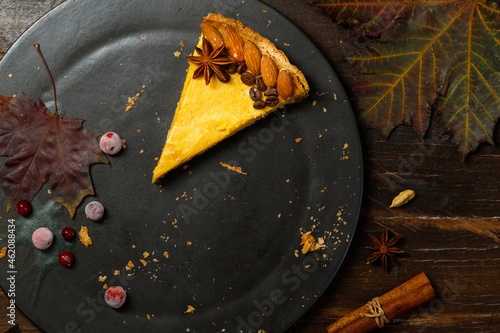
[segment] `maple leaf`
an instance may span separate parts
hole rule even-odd
[[[18,201],[24,199],[31,201],[44,183],[48,182],[55,201],[60,203],[66,207],[73,218],[76,208],[84,197],[94,193],[88,167],[94,163],[109,163],[97,143],[97,134],[88,131],[82,127],[83,119],[72,119],[59,116],[57,112],[51,113],[40,99],[37,103],[23,93],[22,97],[12,97],[0,96],[0,156],[8,157],[4,166],[0,171],[0,185],[4,191],[8,200],[7,211]]]
[[[352,89],[359,98],[355,107],[360,121],[366,128],[376,128],[388,136],[395,127],[401,124],[410,125],[422,138],[428,130],[433,105],[438,101],[436,111],[442,122],[444,129],[453,134],[452,140],[457,146],[463,159],[482,142],[493,144],[493,130],[500,116],[500,9],[495,1],[481,0],[347,0],[332,0],[328,1],[316,1],[315,6],[319,7],[337,22],[351,26],[351,36],[369,39],[376,36],[378,41],[345,57],[361,70],[364,76]]]

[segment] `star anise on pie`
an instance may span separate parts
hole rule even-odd
[[[234,63],[231,59],[220,56],[225,47],[223,45],[215,50],[213,50],[206,38],[203,38],[202,43],[202,48],[196,47],[195,49],[198,56],[187,56],[187,59],[192,63],[199,66],[194,72],[193,77],[195,79],[203,75],[205,80],[206,85],[208,85],[214,72],[221,82],[227,82],[229,79],[229,74],[221,67],[227,65]]]
[[[383,228],[382,235],[380,240],[374,236],[370,234],[369,235],[375,246],[366,247],[369,249],[374,250],[371,257],[368,259],[367,264],[374,262],[379,259],[380,259],[384,269],[387,271],[388,263],[388,258],[389,258],[396,263],[398,263],[397,259],[395,258],[393,254],[402,254],[406,252],[395,246],[395,245],[401,236],[399,235],[393,237],[389,240],[389,233],[387,228]]]

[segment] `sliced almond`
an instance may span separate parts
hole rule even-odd
[[[293,91],[294,85],[291,77],[288,71],[284,68],[279,71],[279,72],[277,80],[277,90],[280,97],[285,100],[289,98],[293,95]]]
[[[242,62],[245,60],[244,53],[244,42],[241,36],[231,27],[227,25],[223,27],[222,33],[225,45],[230,55],[234,60],[238,62]]]
[[[252,42],[248,40],[244,42],[244,52],[245,60],[247,67],[248,71],[249,70],[256,76],[260,74],[261,64],[261,55],[260,51],[256,45]]]
[[[218,33],[217,29],[207,22],[206,23],[205,21],[201,23],[201,30],[204,36],[209,42],[214,50],[220,48],[218,47],[224,46],[224,42],[223,38],[219,32]]]
[[[261,61],[261,72],[263,80],[267,87],[275,87],[277,83],[278,74],[278,70],[274,62],[269,56],[265,55],[263,55]]]

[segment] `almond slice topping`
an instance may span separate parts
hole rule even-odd
[[[244,42],[241,36],[231,27],[226,25],[222,28],[222,33],[225,45],[230,55],[234,60],[238,62],[242,62],[245,60],[244,51]]]
[[[272,88],[270,87],[275,87],[277,83],[278,74],[278,70],[274,62],[269,56],[265,55],[263,55],[261,61],[261,72],[263,80],[267,87]]]
[[[257,46],[252,42],[248,40],[244,42],[244,56],[248,71],[249,70],[256,76],[260,74],[261,68],[261,53]]]

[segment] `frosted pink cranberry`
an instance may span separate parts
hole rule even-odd
[[[85,213],[88,218],[92,220],[96,221],[102,218],[104,214],[104,207],[100,202],[96,201],[92,201],[87,204],[85,208]]]
[[[122,148],[122,143],[121,139],[119,135],[113,132],[108,132],[101,136],[100,141],[100,147],[103,152],[107,154],[112,155],[117,154]]]
[[[35,247],[41,250],[44,250],[50,247],[52,243],[54,238],[53,234],[48,228],[42,227],[35,230],[32,235],[32,241]]]
[[[126,300],[126,293],[124,289],[120,286],[114,286],[107,289],[104,296],[105,301],[110,307],[117,308],[121,307],[125,302]]]

